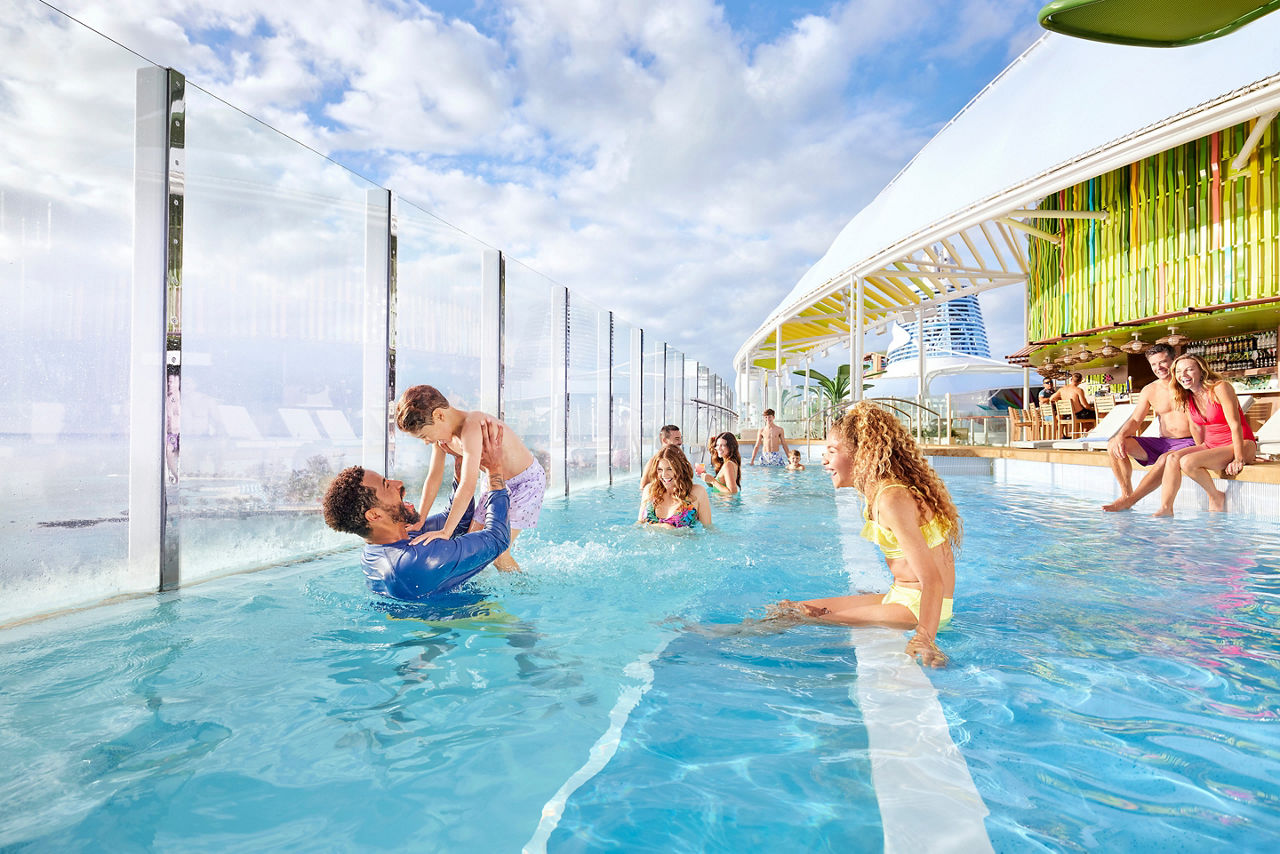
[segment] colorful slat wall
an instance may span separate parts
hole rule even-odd
[[[1243,170],[1229,175],[1231,162],[1242,149],[1251,127],[1240,124],[1056,193],[1039,203],[1045,209],[1109,211],[1106,220],[1029,220],[1030,224],[1060,237],[1060,244],[1037,238],[1029,239],[1029,340],[1038,340],[1198,306],[1280,296],[1280,117],[1272,121]]]

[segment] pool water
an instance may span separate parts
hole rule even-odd
[[[449,603],[464,619],[444,621],[436,611],[379,609],[366,593],[355,552],[77,613],[0,633],[0,849],[26,850],[742,851],[874,851],[903,842],[887,811],[902,798],[872,767],[887,702],[857,692],[874,652],[849,630],[812,626],[779,633],[725,631],[777,599],[836,594],[887,578],[874,549],[853,537],[859,504],[813,467],[804,473],[748,470],[743,497],[713,496],[716,530],[687,532],[637,527],[634,482],[547,503],[539,528],[522,535],[517,551],[524,574],[482,573],[472,593]],[[966,525],[955,620],[939,640],[954,662],[924,683],[985,805],[985,833],[998,851],[1155,848],[1267,850],[1280,838],[1280,641],[1280,535],[1261,524],[1202,516],[1158,522],[1137,515],[1105,516],[1088,502],[971,477],[950,477]],[[888,723],[909,739],[917,722],[902,713]]]

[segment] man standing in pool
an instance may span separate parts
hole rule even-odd
[[[1109,512],[1128,510],[1138,501],[1161,485],[1167,452],[1194,445],[1188,412],[1176,408],[1171,378],[1174,355],[1173,348],[1166,344],[1155,344],[1145,354],[1156,379],[1141,390],[1130,418],[1108,443],[1109,461],[1122,491],[1120,499],[1102,507]],[[1158,419],[1160,432],[1158,437],[1139,436],[1149,411],[1153,411]],[[1129,457],[1149,468],[1136,489],[1131,486],[1132,464]]]
[[[457,588],[494,561],[509,547],[510,531],[507,521],[509,502],[503,471],[502,426],[492,420],[482,425],[481,466],[488,472],[489,494],[484,529],[412,545],[410,538],[424,531],[440,530],[448,517],[457,495],[459,461],[455,463],[454,491],[448,509],[421,521],[414,506],[404,501],[404,484],[356,465],[342,470],[330,485],[323,500],[325,522],[333,529],[365,538],[362,563],[368,585],[373,593],[408,601],[422,601]],[[468,495],[468,506],[455,531],[467,531],[474,507]]]
[[[757,454],[763,449],[761,460],[761,465],[782,467],[786,466],[789,455],[789,449],[786,442],[783,429],[775,424],[775,411],[771,408],[765,410],[763,414],[765,425],[759,431],[752,453],[751,464],[755,466]]]

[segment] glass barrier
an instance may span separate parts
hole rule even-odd
[[[606,412],[602,421],[602,408],[609,406],[610,352],[610,313],[583,298],[569,294],[569,327],[567,468],[570,490],[609,483],[609,423]]]
[[[396,397],[411,386],[422,384],[435,386],[456,409],[481,410],[481,365],[483,280],[482,275],[483,244],[401,198],[395,206],[396,262]],[[405,482],[406,494],[417,504],[430,460],[430,447],[423,441],[393,429],[393,476]],[[435,511],[444,510],[449,496],[450,468],[437,498]]]
[[[613,353],[611,463],[614,478],[640,475],[640,447],[633,447],[633,426],[636,415],[632,398],[632,377],[636,369],[631,360],[631,341],[636,328],[615,318],[613,328]]]
[[[4,469],[0,506],[3,550],[13,559],[0,562],[0,622],[37,612],[94,601],[123,592],[157,588],[158,573],[131,579],[128,567],[129,517],[130,339],[134,200],[135,82],[143,60],[38,4],[6,4],[0,35],[0,124],[0,335],[0,464]],[[57,57],[57,70],[30,57]],[[159,364],[156,358],[156,399],[159,403]]]
[[[558,408],[553,405],[554,371],[564,371],[563,354],[552,352],[557,336],[553,334],[553,322],[563,323],[563,318],[554,318],[554,292],[559,286],[521,263],[507,258],[505,270],[505,309],[504,422],[515,430],[546,471],[549,479],[549,495],[554,487],[563,493],[563,484],[556,479],[556,467],[552,465],[552,417],[563,417],[563,401]]]
[[[185,581],[288,559],[351,542],[350,536],[333,533],[324,524],[317,507],[330,475],[361,459],[363,329],[368,195],[376,187],[195,87],[188,84],[182,293],[182,425],[180,493],[182,577]]]
[[[666,349],[664,343],[646,335],[644,340],[643,375],[643,395],[642,464],[650,458],[657,448],[657,433],[664,423],[665,407],[665,385]]]

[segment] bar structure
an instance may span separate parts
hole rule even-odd
[[[56,140],[58,145],[9,145],[0,178],[0,350],[7,367],[0,389],[0,463],[6,467],[2,545],[23,560],[0,565],[0,624],[351,547],[353,540],[325,528],[318,503],[330,476],[348,465],[362,465],[401,479],[416,502],[429,458],[425,443],[395,431],[391,404],[409,384],[436,385],[455,406],[498,414],[520,435],[546,469],[553,497],[638,476],[662,425],[675,422],[697,436],[737,428],[733,396],[721,379],[675,348],[394,192],[362,178],[207,93],[176,72],[155,66],[47,6],[27,0],[0,0],[5,17],[49,52],[47,63],[0,55],[0,87],[15,94],[0,105],[8,140]],[[97,74],[89,81],[47,76],[65,55],[94,55]]]
[[[1263,17],[1221,38],[1173,51],[1101,44],[1048,34],[1023,53],[952,119],[842,231],[830,248],[744,342],[735,358],[745,423],[756,423],[760,403],[753,389],[763,372],[773,384],[834,348],[847,349],[853,387],[861,389],[862,340],[897,323],[910,330],[946,303],[970,300],[1002,287],[1025,289],[1026,346],[1008,358],[1012,366],[1052,371],[1068,365],[1087,373],[1092,390],[1126,390],[1141,382],[1144,359],[1118,349],[1127,340],[1148,344],[1164,336],[1224,356],[1243,391],[1273,391],[1277,380],[1265,347],[1280,321],[1280,15]]]

